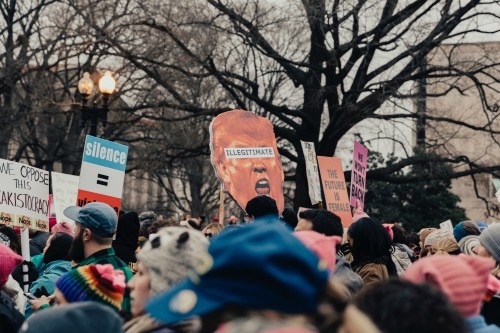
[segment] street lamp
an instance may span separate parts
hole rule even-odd
[[[91,107],[87,105],[89,96],[94,92],[94,83],[88,72],[84,73],[82,78],[78,81],[78,89],[82,97],[82,104],[81,108],[82,116],[82,124],[84,124],[90,120],[90,127],[89,134],[93,136],[97,136],[97,124],[99,119],[101,120],[104,126],[106,126],[107,118],[107,114],[109,110],[108,106],[109,98],[115,89],[116,84],[115,80],[112,76],[110,71],[106,71],[103,77],[99,81],[99,90],[103,98],[102,107],[98,107],[95,102]]]

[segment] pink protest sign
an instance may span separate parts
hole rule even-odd
[[[351,181],[350,204],[351,206],[356,207],[356,201],[359,200],[360,206],[364,210],[364,200],[366,188],[366,171],[368,151],[363,145],[356,141],[354,143],[353,161],[352,166]]]

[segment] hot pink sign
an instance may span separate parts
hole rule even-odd
[[[360,142],[354,141],[354,147],[352,169],[351,177],[350,206],[356,207],[356,201],[359,200],[360,206],[364,210],[364,200],[366,188],[366,171],[368,151],[366,147],[359,143]]]

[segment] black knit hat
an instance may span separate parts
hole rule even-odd
[[[276,201],[270,197],[265,195],[261,195],[249,200],[245,208],[246,213],[250,216],[256,218],[269,215],[279,216],[279,212],[277,206]]]
[[[74,238],[67,234],[62,232],[57,232],[53,237],[48,248],[43,257],[43,262],[47,264],[48,263],[58,260],[63,260],[70,261],[68,254],[71,244]]]

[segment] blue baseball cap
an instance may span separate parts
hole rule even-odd
[[[111,238],[115,234],[117,227],[117,220],[118,222],[117,214],[113,208],[107,204],[99,202],[91,202],[82,207],[74,206],[67,207],[63,212],[65,216],[83,225],[97,235],[104,238]]]
[[[287,314],[312,313],[316,311],[322,295],[328,281],[328,273],[326,265],[283,225],[274,217],[266,217],[246,226],[224,231],[214,238],[209,247],[208,252],[200,253],[200,261],[193,272],[182,282],[168,291],[154,298],[147,304],[146,309],[153,317],[167,324],[175,323],[196,315],[204,315],[227,306],[237,306],[253,310],[273,310]]]

